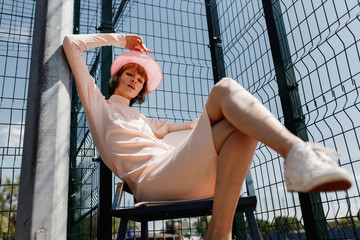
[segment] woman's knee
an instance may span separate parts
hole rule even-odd
[[[234,80],[230,78],[223,78],[216,84],[215,85],[211,91],[206,104],[206,108],[212,125],[215,124],[225,118],[224,117],[224,116],[222,108],[224,101],[224,100],[228,99],[227,97],[231,96],[235,93],[239,93],[241,91],[246,91],[245,89]]]
[[[231,78],[222,78],[219,82],[215,84],[210,94],[217,95],[217,97],[222,97],[231,94],[232,91],[237,90],[244,90],[244,88],[234,80]]]
[[[228,77],[223,77],[219,82],[214,85],[226,85],[234,83],[238,83],[233,79]]]

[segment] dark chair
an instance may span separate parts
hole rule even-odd
[[[124,240],[126,237],[127,226],[129,219],[141,223],[141,239],[148,240],[148,221],[189,217],[204,216],[212,215],[212,208],[213,202],[212,198],[181,201],[163,201],[143,202],[137,203],[134,207],[123,209],[116,209],[120,201],[123,190],[129,192],[130,190],[125,183],[121,182],[118,184],[113,203],[112,216],[119,218],[121,218],[117,240]],[[250,172],[247,175],[246,183],[248,196],[244,196],[240,197],[238,203],[236,213],[245,212],[252,239],[261,240],[256,220],[254,214],[257,202]]]

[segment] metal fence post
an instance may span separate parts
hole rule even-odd
[[[72,76],[71,104],[71,114],[70,137],[70,155],[69,178],[69,182],[68,215],[68,236],[72,235],[71,234],[72,228],[75,221],[74,210],[75,202],[76,186],[78,183],[79,177],[77,173],[76,156],[77,158],[77,134],[78,120],[77,122],[78,114],[77,104],[79,99],[74,81]],[[80,0],[74,0],[73,33],[75,34],[79,34],[80,29]]]
[[[285,125],[290,131],[306,141],[308,140],[305,123],[301,107],[299,95],[292,62],[291,61],[291,55],[285,33],[285,27],[281,15],[281,10],[279,1],[266,0],[262,0],[271,49],[277,80],[279,90],[279,94],[284,115]],[[321,202],[320,194],[307,194],[299,193],[299,196],[306,233],[307,239],[328,239],[328,234],[326,224],[326,220]]]
[[[15,239],[21,240],[28,239],[66,239],[67,230],[68,184],[69,158],[70,97],[70,72],[61,46],[64,35],[72,33],[73,5],[73,0],[50,0],[36,2],[36,8],[31,63],[26,119],[26,123],[20,181],[19,202],[16,223]]]
[[[207,20],[208,29],[209,37],[209,46],[211,54],[213,74],[214,76],[214,84],[221,80],[221,78],[225,77],[225,69],[223,53],[222,47],[222,43],[218,16],[216,0],[205,0]]]
[[[97,235],[99,240],[104,240],[102,239],[110,240],[112,236],[111,206],[112,196],[112,173],[101,160],[100,165],[100,177],[99,189],[98,218]],[[107,88],[110,77],[110,69],[112,62],[112,46],[101,47],[101,91],[104,96],[108,97]],[[112,0],[102,0],[102,22],[101,31],[104,33],[113,33],[112,12]]]
[[[215,84],[221,80],[221,78],[226,77],[225,70],[225,66],[222,45],[221,33],[219,23],[218,13],[216,0],[205,0],[206,12],[208,29],[209,37],[209,46],[211,54],[212,66],[214,81]],[[244,215],[243,213],[237,213],[234,218],[234,222],[233,235],[238,239],[246,239],[246,229]]]

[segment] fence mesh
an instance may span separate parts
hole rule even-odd
[[[330,148],[336,149],[342,156],[336,161],[353,175],[353,187],[348,191],[320,194],[320,201],[326,221],[326,229],[322,229],[321,239],[357,239],[360,234],[360,197],[359,182],[360,160],[359,137],[360,131],[359,86],[359,49],[360,9],[358,0],[338,1],[284,1],[274,0],[271,4],[280,6],[277,10],[284,27],[280,40],[287,43],[289,50],[286,60],[286,72],[296,83],[307,133],[309,140],[319,142]],[[161,0],[153,1],[139,0],[135,1],[113,0],[113,26],[118,32],[140,34],[163,70],[164,80],[160,88],[150,95],[146,104],[135,107],[148,117],[184,122],[200,115],[213,84],[213,79],[205,1],[188,0],[178,1]],[[0,239],[12,239],[14,235],[17,204],[18,185],[21,161],[33,25],[35,1],[18,0],[14,1],[0,0],[0,174],[1,226]],[[222,74],[233,78],[258,98],[280,121],[285,122],[281,104],[262,1],[237,1],[223,0],[216,3],[225,70]],[[99,177],[98,163],[91,161],[97,154],[87,127],[85,115],[74,89],[72,109],[70,169],[69,222],[68,239],[95,239],[99,225],[97,221]],[[298,194],[286,192],[283,176],[283,161],[275,152],[259,143],[251,168],[258,198],[256,214],[263,239],[305,239],[304,223]],[[193,218],[154,222],[150,224],[150,235],[159,239],[179,237],[197,239],[206,231],[208,218]],[[75,1],[75,16],[80,22],[74,29],[80,33],[97,33],[101,24],[101,0]],[[83,54],[95,81],[100,82],[100,49],[93,49]],[[133,205],[132,196],[125,196],[122,205]],[[131,223],[132,234],[138,234],[138,225]],[[120,48],[113,48],[114,57],[124,50]],[[114,236],[119,221],[114,219]]]
[[[285,27],[285,32],[281,34],[288,43],[290,54],[286,68],[287,72],[294,71],[301,101],[301,107],[309,140],[319,142],[340,152],[342,156],[338,163],[354,174],[354,187],[346,192],[320,194],[329,232],[321,238],[349,238],[358,236],[357,229],[359,224],[358,213],[359,190],[357,183],[358,177],[357,173],[359,158],[359,141],[358,137],[359,125],[358,89],[357,80],[359,72],[359,36],[355,30],[359,24],[358,18],[359,10],[357,1],[338,2],[332,1],[305,3],[301,1],[274,1],[273,4],[280,4],[280,15]],[[150,3],[143,1],[114,1],[114,25],[118,32],[140,34],[149,48],[154,51],[154,58],[158,61],[164,72],[164,82],[155,93],[151,94],[148,102],[137,108],[147,116],[155,118],[168,118],[175,121],[189,120],[198,116],[213,84],[209,49],[205,7],[205,1],[154,1]],[[264,14],[262,1],[218,1],[217,5],[225,67],[224,75],[232,77],[262,101],[279,120],[285,122],[278,93],[277,78],[274,67]],[[264,238],[278,236],[293,239],[304,238],[303,222],[298,195],[286,192],[282,171],[282,159],[272,150],[261,144],[258,148],[252,165],[259,203],[256,211],[260,229]],[[200,225],[201,219],[193,220],[189,219],[185,224],[182,219],[174,221],[190,228],[181,231],[186,233],[191,232],[191,227]],[[153,233],[161,233],[166,227],[166,223],[156,223],[152,225]],[[132,204],[132,199],[124,198],[124,204]],[[115,48],[115,55],[121,53],[122,49]],[[192,236],[197,236],[199,231],[194,229]]]
[[[141,35],[148,48],[152,50],[154,59],[158,62],[163,72],[163,82],[157,90],[149,95],[148,101],[136,108],[148,117],[182,122],[197,118],[201,113],[210,90],[214,83],[212,72],[210,52],[208,47],[209,41],[205,5],[204,1],[128,1],[114,26],[118,32],[127,33],[135,33]],[[159,239],[169,239],[192,236],[195,240],[205,232],[208,219],[204,217],[196,219],[177,219],[166,221],[157,221],[149,224],[149,236]],[[135,236],[139,235],[141,227],[133,222],[129,229],[129,234]],[[133,205],[132,196],[124,196],[123,205]],[[115,219],[113,233],[117,233],[118,220]],[[115,56],[121,53],[124,49],[114,48]],[[120,6],[124,1],[114,1],[114,7]]]
[[[359,32],[355,29],[359,28],[359,1],[340,2],[336,1],[273,1],[273,5],[279,4],[281,8],[279,14],[285,26],[285,33],[277,33],[285,37],[279,41],[287,41],[290,49],[290,55],[287,60],[290,64],[286,66],[287,73],[295,72],[295,80],[298,86],[301,102],[301,106],[306,124],[306,130],[310,141],[319,142],[330,148],[335,149],[342,155],[337,163],[352,173],[354,185],[349,191],[321,194],[322,203],[329,232],[323,235],[321,239],[342,239],[359,237],[359,198],[360,194],[358,185],[359,177],[359,86]],[[278,91],[266,25],[261,1],[218,1],[219,21],[221,26],[226,74],[234,78],[262,101],[280,120],[284,122]],[[281,159],[269,148],[259,145],[252,167],[256,181],[259,203],[256,211],[260,229],[264,237],[272,234],[275,239],[286,237],[290,239],[306,238],[303,232],[303,222],[298,195],[285,192]]]
[[[0,219],[0,239],[14,239],[18,195],[22,151],[27,95],[28,77],[29,75],[33,25],[35,5],[33,1],[7,1],[1,0],[0,3],[0,202],[1,206]]]
[[[175,121],[191,120],[199,116],[202,110],[213,83],[210,54],[208,48],[208,35],[204,3],[187,1],[173,2],[154,1],[150,3],[146,1],[113,1],[113,14],[114,28],[118,32],[130,34],[135,33],[141,35],[148,48],[154,52],[153,56],[159,64],[166,79],[155,93],[150,94],[148,100],[143,105],[134,107],[148,117],[162,119],[166,118]],[[69,225],[70,231],[68,236],[72,239],[94,238],[96,237],[96,219],[98,199],[96,193],[98,188],[97,165],[90,160],[97,156],[87,128],[85,116],[78,99],[75,99],[73,111],[73,120],[72,125],[76,134],[72,139],[74,149],[71,157],[73,172],[73,183],[72,206],[69,213],[72,217]],[[79,34],[100,32],[95,28],[101,25],[100,10],[101,2],[89,1],[80,3],[80,15]],[[100,68],[99,49],[92,49],[84,55],[96,82],[99,78]],[[154,234],[166,236],[166,223],[156,222],[149,227]],[[186,219],[179,222],[188,226],[188,230],[180,234],[188,234],[189,231],[196,232],[192,226],[196,225],[195,220]],[[133,199],[129,195],[122,200],[128,205],[133,204]],[[113,47],[114,57],[123,52],[123,49]],[[179,235],[179,230],[169,230],[169,235]],[[118,220],[114,220],[114,226],[118,226]],[[139,230],[137,226],[131,228],[135,231]],[[168,229],[173,227],[167,223]],[[114,227],[114,234],[118,231]],[[197,51],[195,55],[190,52]],[[114,182],[120,180],[114,178]]]
[[[70,157],[70,172],[69,193],[68,226],[68,239],[95,239],[97,236],[97,225],[99,177],[99,168],[98,163],[92,160],[98,156],[90,133],[88,127],[86,116],[76,92],[75,87],[73,83],[72,94],[71,124]],[[74,14],[74,23],[75,21],[74,31],[83,34],[95,33],[96,29],[101,26],[101,1],[75,1]],[[83,53],[85,61],[89,67],[89,71],[98,85],[100,84],[100,49],[91,49]]]

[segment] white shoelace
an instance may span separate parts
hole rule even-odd
[[[325,162],[332,163],[330,164],[338,166],[328,157],[323,157],[323,153],[324,154],[327,156],[329,156],[335,158],[339,158],[340,156],[341,155],[337,152],[333,150],[326,148],[322,145],[318,143],[310,143],[311,148],[317,155],[321,157],[321,159]]]

